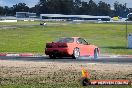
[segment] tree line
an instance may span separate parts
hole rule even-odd
[[[101,1],[100,0],[97,4],[95,1],[91,0],[90,0],[87,2],[80,0],[39,0],[39,1],[35,6],[30,8],[31,7],[29,7],[24,3],[18,3],[18,4],[11,6],[13,7],[3,6],[5,7],[0,6],[0,15],[14,16],[16,13],[17,12],[33,12],[38,14],[36,15],[43,14],[58,14],[75,15],[86,15],[103,16],[111,16],[111,17],[115,16],[126,17],[128,13],[132,12],[132,8],[127,8],[127,4],[126,3],[122,4],[116,1],[112,7],[110,4],[109,4],[105,2]]]

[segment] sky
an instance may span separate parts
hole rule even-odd
[[[16,4],[21,3],[25,3],[30,7],[32,7],[37,4],[39,0],[0,0],[0,6],[9,6],[10,7]],[[111,4],[112,6],[114,2],[117,1],[123,4],[123,3],[127,3],[127,7],[130,8],[132,8],[132,0],[93,0],[96,1],[98,4],[99,1],[103,1]],[[82,0],[85,1],[90,1],[88,0]]]
[[[0,6],[9,6],[10,7],[16,4],[21,3],[26,3],[27,6],[31,7],[35,6],[38,2],[40,0],[0,0]]]
[[[113,5],[115,1],[117,1],[122,4],[127,3],[127,7],[130,8],[132,8],[132,0],[94,0],[97,2],[102,1],[112,4],[110,5]],[[87,1],[89,0],[85,0],[83,1]]]

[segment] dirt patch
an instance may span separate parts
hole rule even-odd
[[[70,62],[72,63],[60,62],[37,62],[13,61],[0,60],[0,81],[2,84],[19,83],[65,83],[74,82],[78,82],[78,81],[81,77],[81,67],[83,67],[87,70],[89,71],[90,77],[92,79],[128,79],[132,81],[132,65],[128,64],[98,64],[82,63],[78,63]]]

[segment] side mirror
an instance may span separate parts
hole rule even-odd
[[[90,43],[87,43],[87,45],[90,45]]]

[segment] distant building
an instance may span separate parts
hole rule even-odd
[[[36,18],[36,13],[24,12],[16,12],[16,19],[19,20],[31,20],[35,18]]]
[[[110,21],[111,17],[107,16],[98,16],[84,15],[70,15],[56,14],[40,14],[40,19],[43,20],[55,20],[59,21],[63,20],[61,21],[66,20],[66,21],[68,20],[75,21],[73,20],[78,20],[91,21]]]

